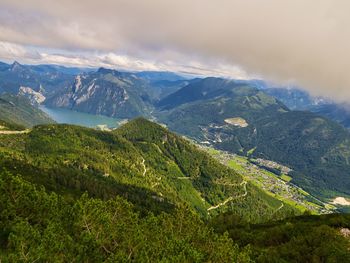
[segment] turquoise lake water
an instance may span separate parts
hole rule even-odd
[[[46,113],[54,120],[58,123],[74,124],[77,125],[93,128],[99,125],[105,125],[109,128],[114,128],[118,127],[121,120],[100,115],[96,115],[85,113],[75,111],[67,109],[57,108],[51,108],[44,106],[40,106],[40,109]]]

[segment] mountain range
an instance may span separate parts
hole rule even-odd
[[[33,105],[43,103],[50,107],[60,107],[95,114],[110,116],[122,119],[128,119],[140,116],[156,119],[167,125],[170,129],[220,149],[256,158],[261,158],[278,162],[293,169],[293,182],[322,197],[331,197],[337,194],[348,195],[347,172],[349,134],[340,126],[318,115],[338,116],[345,112],[331,106],[324,100],[312,97],[305,92],[295,89],[269,88],[260,81],[239,81],[216,78],[194,79],[190,80],[170,72],[121,72],[104,68],[74,75],[78,70],[45,65],[37,66],[26,66],[15,62],[11,65],[2,64],[3,83],[0,87],[7,91],[27,97]],[[317,115],[311,113],[294,111],[288,108],[316,110]],[[294,144],[296,140],[303,142],[297,148]],[[346,123],[347,118],[338,121]],[[319,138],[323,138],[320,146]],[[279,131],[279,137],[275,132]]]
[[[307,92],[298,88],[280,88],[277,87],[273,88],[265,88],[264,92],[276,98],[282,102],[292,110],[305,110],[310,111],[322,116],[326,117],[339,123],[345,127],[350,129],[350,106],[346,103],[336,103],[329,99],[324,98],[320,97],[315,97],[311,95]]]
[[[321,215],[317,214],[347,211],[347,207],[329,201],[350,196],[349,164],[350,134],[346,128],[334,121],[310,111],[293,110],[275,96],[271,96],[264,83],[257,80],[247,81],[216,78],[190,79],[168,72],[124,72],[103,68],[96,70],[62,68],[48,65],[30,66],[16,64],[0,64],[2,93],[0,98],[0,260],[7,262],[49,261],[66,262],[74,260],[80,262],[346,262],[350,260],[349,247],[350,219],[348,215],[339,213]],[[94,129],[64,124],[57,124],[39,109],[39,104],[125,119],[117,129]]]
[[[350,135],[348,131],[333,121],[314,113],[306,111],[291,110],[305,107],[325,105],[321,99],[314,99],[303,91],[272,88],[270,89],[261,81],[238,81],[219,78],[189,79],[167,72],[124,72],[103,68],[93,71],[81,73],[75,76],[63,73],[54,67],[46,74],[15,62],[2,72],[12,71],[18,74],[34,72],[30,80],[38,76],[49,76],[60,84],[49,92],[42,92],[50,89],[40,84],[31,88],[35,93],[20,88],[14,91],[29,98],[32,104],[42,95],[46,97],[42,103],[50,107],[60,107],[95,114],[110,116],[121,119],[131,119],[135,117],[142,116],[164,123],[169,129],[194,139],[200,143],[251,158],[277,162],[291,169],[292,182],[302,187],[313,194],[326,200],[339,196],[349,196],[350,183],[349,170]],[[52,72],[61,77],[52,78]],[[18,82],[22,81],[21,77],[16,77]],[[46,67],[40,66],[44,72]],[[14,76],[10,74],[10,80]]]
[[[328,119],[307,111],[292,111],[279,101],[261,90],[232,81],[213,78],[207,78],[183,88],[159,102],[161,108],[157,116],[161,122],[165,123],[170,129],[194,138],[199,141],[229,152],[233,152],[253,158],[261,158],[275,161],[289,167],[293,170],[291,174],[294,182],[319,196],[328,197],[337,194],[349,195],[349,150],[350,134],[344,127]]]

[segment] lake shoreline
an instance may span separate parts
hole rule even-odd
[[[63,108],[54,108],[48,107],[44,105],[40,105],[39,108],[41,110],[51,117],[55,122],[60,123],[78,125],[90,128],[95,128],[99,126],[105,126],[111,129],[117,128],[123,120],[109,117],[101,115],[96,115],[72,110]]]

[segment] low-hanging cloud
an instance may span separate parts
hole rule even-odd
[[[283,82],[292,81],[309,89],[313,94],[331,97],[340,101],[350,101],[350,79],[347,74],[350,67],[350,17],[348,13],[350,2],[345,0],[254,0],[171,0],[128,0],[70,1],[36,0],[18,1],[0,0],[0,40],[19,44],[73,50],[120,52],[144,59],[151,58],[156,61],[172,61],[177,53],[191,53],[208,58],[219,57],[226,63],[238,64],[249,72],[261,75],[269,79]],[[178,52],[165,52],[172,49]]]

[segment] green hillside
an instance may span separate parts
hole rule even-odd
[[[177,210],[170,214],[140,216],[133,208],[132,204],[120,197],[115,197],[107,202],[90,198],[85,195],[73,201],[68,201],[55,193],[49,193],[41,187],[37,187],[20,177],[1,171],[0,176],[0,260],[6,262],[73,262],[190,262],[226,262],[249,258],[249,253],[242,251],[225,235],[217,235],[196,216],[187,210]]]
[[[350,133],[342,126],[330,120],[310,112],[291,111],[279,101],[261,91],[246,85],[220,79],[208,78],[187,86],[161,101],[162,109],[156,113],[158,120],[166,124],[169,129],[191,137],[202,143],[223,150],[254,158],[260,158],[277,162],[292,169],[292,182],[304,187],[310,192],[324,199],[350,195],[350,165],[349,161],[350,143]],[[184,98],[184,94],[191,95]]]
[[[220,163],[188,141],[145,119],[136,119],[111,132],[102,131],[69,125],[43,125],[34,127],[29,133],[15,134],[0,134],[0,259],[6,262],[54,261],[61,262],[166,262],[277,262],[290,256],[282,252],[298,241],[295,252],[302,255],[307,244],[300,236],[300,232],[312,240],[314,236],[299,226],[284,239],[280,239],[281,253],[270,240],[262,245],[250,239],[256,235],[261,240],[271,234],[270,225],[255,225],[281,219],[301,212],[267,194],[243,179],[240,174]],[[308,254],[333,260],[350,258],[347,249],[349,241],[338,233],[338,227],[350,227],[347,217],[340,216],[338,221],[324,221],[318,226],[320,235],[326,234],[327,239],[333,241],[333,246],[327,246],[325,239],[314,241],[315,247],[308,248]],[[276,221],[274,231],[286,231],[283,221]],[[267,259],[268,251],[274,251],[274,255]],[[221,233],[229,230],[229,235]],[[243,227],[236,231],[238,225]]]
[[[234,215],[228,213],[220,215],[209,223],[219,233],[228,233],[229,237],[237,241],[240,247],[244,247],[249,246],[251,252],[250,257],[256,262],[350,262],[350,256],[349,247],[350,241],[349,236],[350,218],[350,214],[336,214],[316,216],[305,215],[300,217],[288,218],[280,221],[254,225],[250,225],[243,222]]]
[[[39,109],[31,105],[27,98],[23,97],[9,94],[2,94],[0,97],[0,119],[9,123],[20,125],[27,127],[31,127],[35,125],[42,124],[53,123],[54,121],[46,114]]]
[[[11,139],[4,134],[0,141],[2,148],[1,166],[6,168],[14,173],[20,173],[28,180],[37,184],[44,185],[47,189],[71,196],[77,196],[86,191],[92,196],[104,199],[109,199],[118,194],[123,196],[144,210],[149,208],[155,210],[170,209],[175,206],[186,206],[204,217],[212,216],[224,211],[230,211],[243,216],[248,221],[257,222],[298,212],[287,205],[282,211],[275,212],[282,202],[271,197],[249,183],[245,182],[241,176],[231,169],[223,165],[185,140],[171,133],[160,126],[143,119],[137,119],[112,132],[103,132],[76,126],[62,125],[55,125],[37,126],[29,134],[13,135]],[[220,204],[226,201],[225,206]]]

